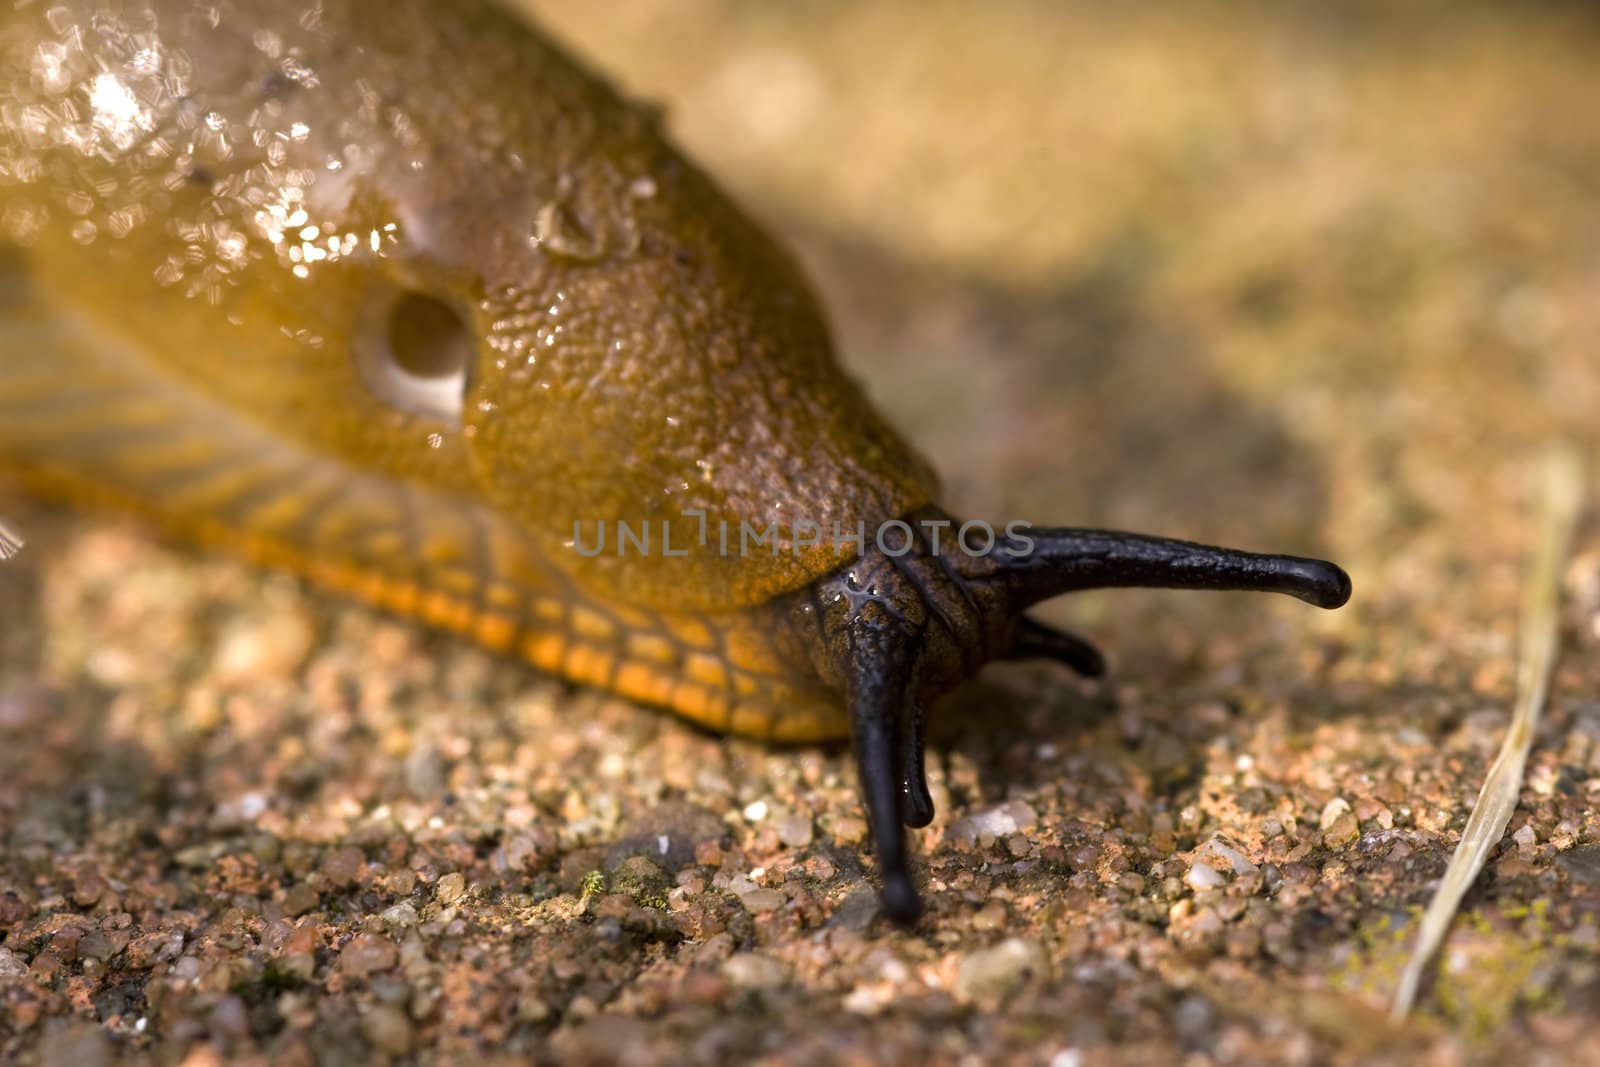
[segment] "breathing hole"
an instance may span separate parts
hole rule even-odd
[[[388,339],[391,353],[397,367],[409,375],[426,379],[440,379],[462,374],[470,357],[471,344],[466,325],[454,310],[440,300],[415,292],[405,292],[396,302],[389,316]]]
[[[381,314],[358,342],[358,366],[375,395],[394,408],[459,424],[461,419],[461,406],[475,346],[469,325],[456,309],[444,301],[417,291],[388,292],[377,310]]]

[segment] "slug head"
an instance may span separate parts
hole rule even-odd
[[[886,520],[930,502],[936,487],[931,470],[878,415],[836,362],[816,301],[794,265],[699,173],[665,153],[636,163],[610,151],[578,170],[571,203],[584,191],[596,206],[571,210],[567,225],[614,235],[615,250],[593,261],[531,249],[526,267],[501,276],[533,280],[489,287],[482,304],[489,358],[481,362],[465,408],[470,453],[489,498],[587,587],[625,602],[661,609],[738,610],[802,587],[837,564],[827,544],[804,545],[803,522],[824,530]],[[740,549],[745,531],[762,536],[759,550]],[[624,525],[645,547],[623,550]],[[648,198],[628,191],[648,175]],[[627,214],[621,221],[605,213],[619,204]]]
[[[914,514],[850,565],[826,577],[790,601],[792,625],[807,639],[819,674],[846,701],[858,774],[881,875],[883,911],[898,923],[914,922],[922,906],[911,879],[904,828],[926,826],[935,815],[924,772],[926,710],[930,702],[995,659],[1052,658],[1089,677],[1102,674],[1105,662],[1093,645],[1024,616],[1026,608],[1062,593],[1093,588],[1129,586],[1279,592],[1327,609],[1342,606],[1352,592],[1348,575],[1333,563],[1300,557],[1256,554],[1128,533],[1065,528],[1011,528],[982,550],[961,548],[949,518],[932,508]]]

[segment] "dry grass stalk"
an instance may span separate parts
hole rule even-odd
[[[1416,944],[1402,974],[1391,1012],[1396,1019],[1405,1018],[1415,1001],[1425,969],[1441,944],[1465,894],[1476,879],[1491,849],[1502,837],[1518,800],[1526,761],[1544,705],[1558,644],[1560,577],[1582,505],[1583,477],[1580,462],[1570,449],[1556,449],[1546,460],[1542,531],[1523,595],[1516,701],[1512,721],[1467,822],[1461,840],[1422,919]]]

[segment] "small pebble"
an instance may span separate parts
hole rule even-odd
[[[972,813],[955,820],[947,830],[945,836],[947,840],[969,849],[976,845],[987,847],[989,843],[1031,828],[1037,821],[1037,812],[1025,802],[1018,800],[994,808]]]
[[[1048,969],[1048,961],[1043,949],[1037,942],[1020,938],[1010,938],[993,947],[968,954],[959,964],[955,981],[955,991],[959,997],[968,1000],[1005,997],[1018,989],[1032,977],[1045,975]]]
[[[1338,820],[1352,810],[1348,802],[1341,797],[1336,796],[1325,805],[1320,814],[1319,821],[1319,829],[1326,832],[1332,828]]]
[[[841,902],[825,924],[827,928],[850,930],[858,933],[867,930],[880,911],[880,899],[876,889],[868,885],[860,885],[849,893]]]
[[[123,938],[114,938],[101,930],[91,930],[78,941],[77,951],[80,958],[105,962],[121,951]]]
[[[25,976],[29,971],[27,963],[12,950],[0,945],[0,978],[17,978]]]
[[[1211,866],[1201,863],[1195,863],[1186,874],[1184,881],[1193,889],[1197,891],[1220,888],[1226,885],[1226,880],[1223,875]]]
[[[784,905],[787,897],[779,890],[758,888],[742,894],[739,898],[744,907],[749,911],[757,914],[774,910]]]
[[[1259,868],[1245,857],[1242,853],[1218,839],[1213,838],[1209,843],[1209,847],[1214,853],[1228,862],[1236,875],[1240,876],[1257,873]]]
[[[867,830],[867,825],[864,819],[851,815],[832,818],[830,825],[831,834],[838,844],[855,844],[864,840]]]
[[[28,915],[29,909],[22,899],[9,891],[0,894],[0,926],[8,926],[19,922]]]
[[[809,816],[798,814],[789,814],[779,821],[777,827],[779,838],[784,844],[792,848],[803,848],[809,846],[813,839],[813,822]]]
[[[723,974],[734,987],[746,989],[768,989],[780,986],[787,980],[787,969],[781,962],[763,954],[746,952],[735,955],[725,961],[722,968]]]
[[[1346,810],[1324,829],[1323,842],[1326,847],[1337,848],[1350,844],[1359,836],[1359,824],[1353,812]]]
[[[331,851],[324,859],[321,865],[322,874],[335,886],[348,886],[354,884],[365,865],[365,858],[361,849],[354,846],[346,846]]]
[[[387,1005],[379,1004],[368,1009],[361,1017],[361,1029],[366,1038],[378,1049],[391,1055],[400,1056],[410,1052],[414,1042],[414,1032],[411,1022],[402,1011]]]
[[[438,880],[435,887],[435,897],[442,903],[448,905],[453,904],[461,899],[466,891],[466,879],[460,872],[453,872],[442,876]]]
[[[317,907],[319,900],[317,892],[308,884],[302,882],[292,885],[285,893],[283,904],[284,914],[295,917],[305,914]]]
[[[94,870],[80,872],[75,882],[72,892],[73,902],[81,907],[87,908],[96,903],[101,897],[105,891],[105,883]]]
[[[363,976],[390,969],[398,963],[398,952],[394,944],[381,937],[365,934],[356,936],[340,953],[340,964],[345,973],[357,976]]]

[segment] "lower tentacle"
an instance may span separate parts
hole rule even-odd
[[[921,912],[921,901],[911,881],[900,801],[901,787],[896,779],[893,741],[890,724],[869,710],[862,714],[852,708],[852,743],[882,883],[881,895],[884,912],[896,922],[907,923],[914,922]]]
[[[897,923],[910,924],[920,916],[923,904],[911,881],[905,828],[908,811],[904,786],[907,766],[902,739],[902,717],[915,714],[908,690],[908,647],[904,635],[878,618],[861,615],[852,620],[849,636],[851,666],[846,685],[853,751],[882,883],[881,898],[884,913]]]
[[[926,781],[925,711],[919,700],[913,703],[904,717],[900,750],[903,793],[902,819],[906,827],[921,828],[931,824],[935,813],[933,802]]]
[[[1024,616],[1018,620],[1013,643],[1004,658],[1014,660],[1043,658],[1056,660],[1083,676],[1092,678],[1103,676],[1106,668],[1104,657],[1094,645],[1083,639]]]

